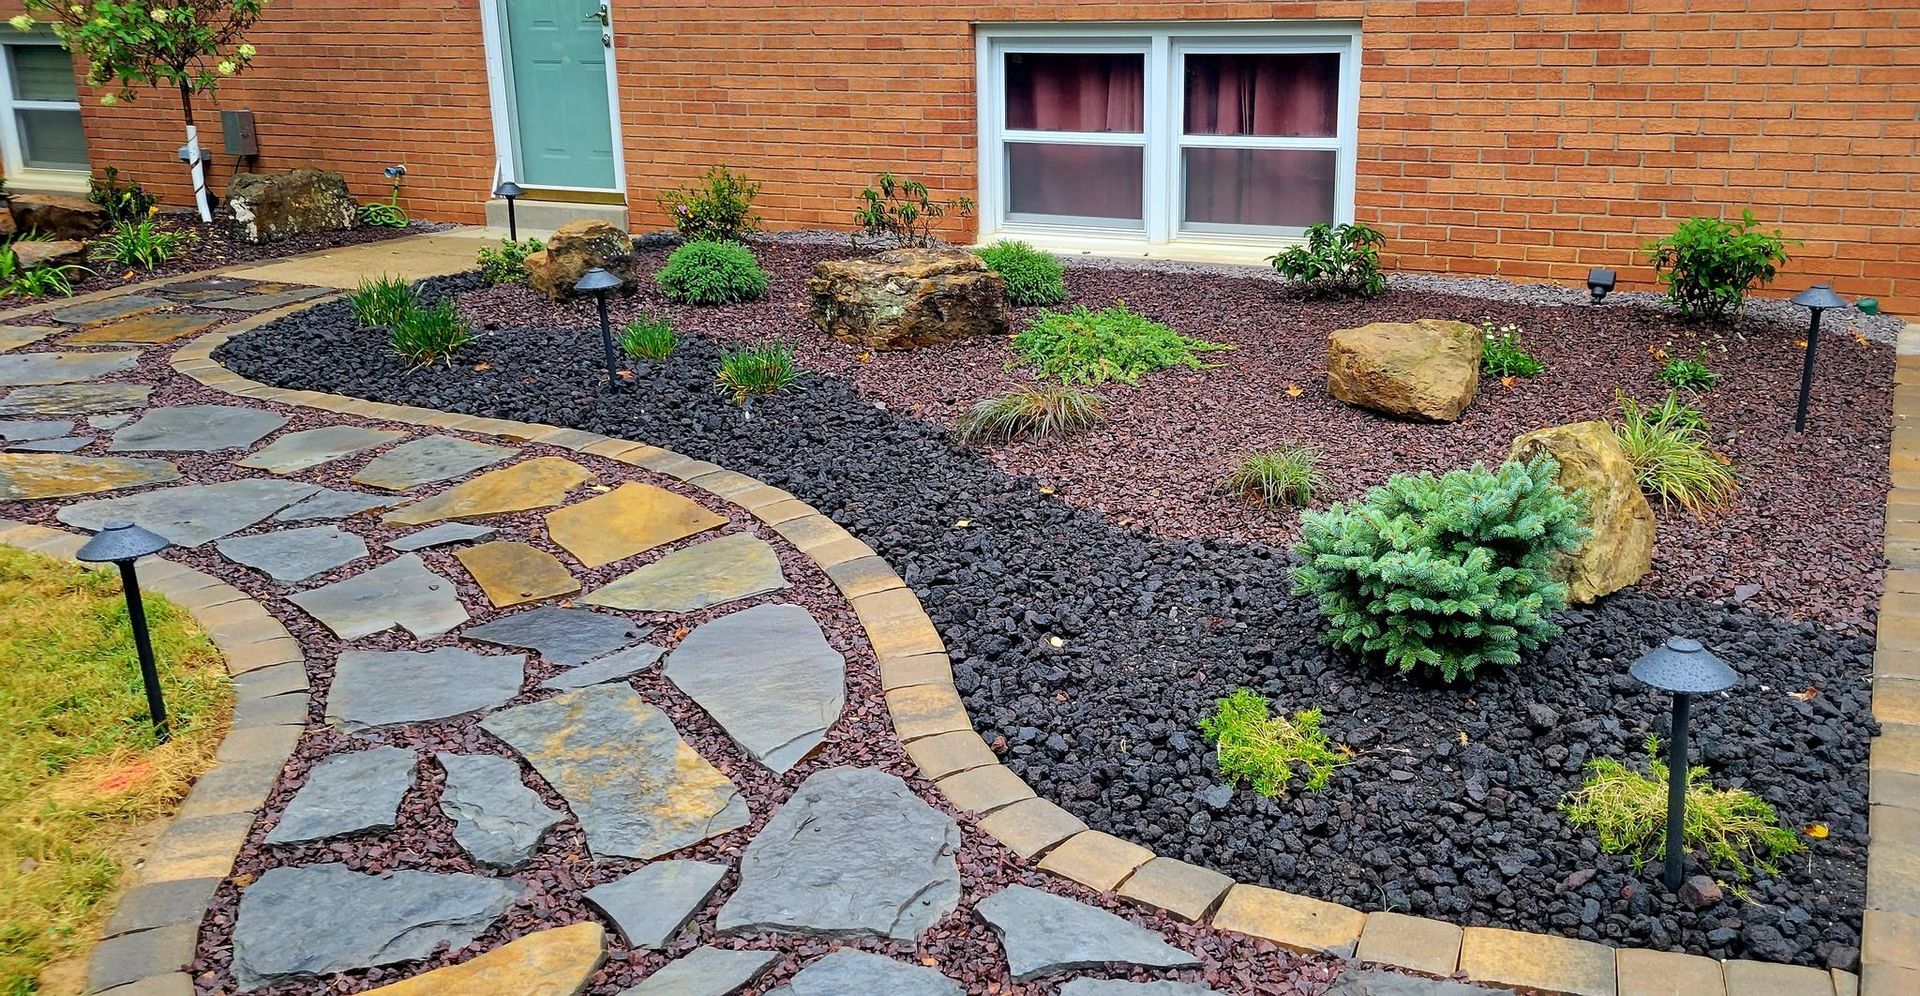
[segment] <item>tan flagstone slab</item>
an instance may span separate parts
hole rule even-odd
[[[1056,846],[1038,865],[1042,870],[1061,875],[1102,892],[1112,891],[1141,866],[1154,857],[1150,850],[1101,831],[1088,830]]]
[[[547,514],[548,529],[553,540],[591,569],[610,564],[661,545],[723,525],[729,520],[689,499],[651,485],[629,482],[608,493]]]
[[[1462,927],[1433,919],[1377,910],[1367,916],[1355,956],[1358,960],[1394,965],[1431,975],[1444,977],[1452,974],[1457,966],[1463,937]]]
[[[1596,943],[1552,935],[1544,935],[1497,928],[1467,927],[1464,931],[1459,970],[1473,981],[1520,987],[1569,996],[1617,996],[1617,976],[1614,950]]]
[[[540,457],[481,475],[430,498],[403,507],[383,516],[386,525],[422,525],[448,519],[467,519],[553,506],[562,503],[569,492],[592,478],[591,472],[578,464],[560,457]]]
[[[0,397],[0,416],[93,414],[126,411],[144,406],[151,391],[149,385],[124,383],[51,385],[20,388]]]
[[[558,559],[544,551],[522,543],[494,541],[458,550],[454,553],[497,608],[506,608],[580,592],[581,585]]]
[[[1152,858],[1132,874],[1118,891],[1119,896],[1159,909],[1188,922],[1198,921],[1208,913],[1234,883],[1230,876],[1175,859],[1162,856]]]
[[[1211,921],[1216,928],[1266,939],[1296,952],[1333,954],[1342,957],[1352,957],[1365,925],[1367,915],[1346,906],[1259,886],[1236,884],[1230,889]]]
[[[217,319],[181,313],[146,313],[118,321],[96,326],[62,339],[63,345],[150,345],[166,343],[203,331],[217,323]]]
[[[0,500],[32,500],[93,494],[106,491],[176,481],[181,476],[177,467],[167,460],[112,457],[83,457],[60,454],[23,453],[0,453]]]
[[[505,994],[536,994],[540,996],[572,996],[582,991],[605,959],[604,931],[598,923],[590,921],[534,932],[465,962],[435,970],[367,992],[384,996],[501,996]]]
[[[0,325],[0,352],[4,352],[35,343],[64,330],[62,327],[45,326]]]
[[[735,533],[675,551],[591,592],[583,602],[632,611],[659,612],[686,612],[786,588],[778,555],[768,544],[749,533]]]
[[[1619,996],[1726,996],[1727,991],[1720,962],[1710,958],[1674,952],[1623,948],[1616,951],[1616,977]],[[1363,936],[1362,955],[1364,959],[1365,940]]]

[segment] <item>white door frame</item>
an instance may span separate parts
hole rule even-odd
[[[522,181],[515,124],[509,43],[505,29],[505,4],[511,0],[483,0],[479,5],[481,11],[493,136],[496,152],[494,185],[506,180]],[[534,185],[544,189],[598,193],[615,192],[624,196],[627,191],[624,148],[620,110],[616,45],[604,45],[611,139],[614,158],[614,180],[612,188],[581,188]],[[604,30],[609,38],[614,37],[610,0],[602,5],[609,10],[609,24]]]

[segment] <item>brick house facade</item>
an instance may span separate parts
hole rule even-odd
[[[1641,245],[1691,214],[1754,215],[1804,241],[1774,293],[1829,279],[1845,297],[1878,296],[1889,311],[1920,309],[1920,0],[1395,0],[1276,3],[966,3],[938,0],[814,3],[729,0],[680,5],[611,0],[613,171],[636,231],[664,225],[653,195],[723,163],[764,183],[757,205],[767,228],[848,227],[856,193],[884,168],[983,202],[978,218],[949,227],[948,237],[1047,229],[1050,218],[1017,210],[1046,200],[1019,188],[1053,164],[1093,162],[1090,187],[1143,184],[1145,208],[1116,234],[1079,219],[1058,227],[1061,241],[1177,252],[1183,243],[1266,245],[1278,233],[1233,226],[1190,232],[1201,141],[1231,147],[1215,156],[1322,168],[1332,212],[1382,229],[1395,267],[1582,284],[1590,266],[1619,268],[1624,287],[1652,286]],[[363,200],[385,194],[384,166],[408,166],[404,203],[417,217],[480,223],[494,182],[515,172],[512,128],[502,123],[500,77],[516,71],[491,55],[511,0],[275,0],[253,36],[261,54],[253,68],[224,87],[219,105],[256,112],[263,170],[313,164],[341,170]],[[1325,79],[1340,120],[1317,138],[1195,140],[1190,117],[1196,65],[1298,52],[1341,60]],[[1130,85],[1146,88],[1144,121],[1103,122],[1107,153],[1042,148],[1049,136],[1011,127],[1006,94],[1029,92],[1053,49],[1120,63]],[[113,108],[78,95],[89,162],[136,176],[174,205],[187,204],[176,99],[155,92]],[[238,162],[216,154],[211,187],[220,192]],[[549,0],[572,16],[593,14],[591,0]],[[218,117],[209,109],[200,125],[218,149]]]

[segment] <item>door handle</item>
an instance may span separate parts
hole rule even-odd
[[[604,26],[610,26],[610,4],[604,0],[597,7],[595,11],[583,18],[583,22],[597,22]]]

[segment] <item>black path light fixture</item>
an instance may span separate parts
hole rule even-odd
[[[575,285],[576,292],[593,294],[596,298],[601,327],[604,359],[610,391],[617,389],[615,356],[607,298],[609,291],[622,285],[621,279],[603,268],[596,266],[587,270]]]
[[[1794,426],[1795,432],[1804,432],[1815,365],[1815,360],[1822,314],[1825,310],[1847,307],[1846,301],[1835,293],[1829,284],[1815,284],[1794,296],[1791,303],[1810,309],[1810,319]]]
[[[515,213],[515,200],[524,194],[526,190],[512,180],[504,180],[494,189],[494,195],[506,200],[511,241],[518,242],[517,231],[517,221]]]
[[[1691,696],[1722,692],[1737,683],[1738,673],[1694,639],[1675,636],[1636,660],[1629,669],[1633,677],[1650,687],[1671,693],[1673,699],[1668,764],[1668,806],[1665,839],[1664,884],[1669,891],[1677,891],[1682,884],[1682,865],[1685,848],[1683,827],[1688,768],[1688,731]]]
[[[137,559],[160,552],[171,545],[167,539],[127,521],[118,520],[109,522],[75,554],[77,560],[88,563],[114,563],[119,567],[151,721],[158,741],[164,744],[170,739],[170,731],[142,599],[134,566]]]
[[[1592,304],[1600,304],[1616,285],[1616,275],[1614,270],[1601,268],[1592,268],[1589,273],[1587,280],[1587,285],[1592,298]]]

